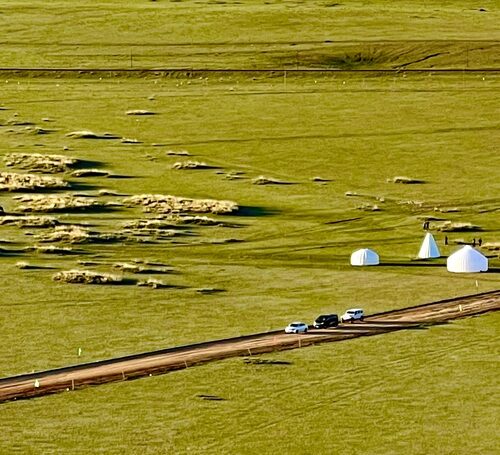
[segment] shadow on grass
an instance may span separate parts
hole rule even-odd
[[[292,362],[286,361],[267,359],[254,359],[246,358],[242,361],[246,364],[259,365],[292,365]]]
[[[78,160],[74,166],[72,166],[72,168],[77,169],[94,169],[92,168],[98,169],[104,167],[104,163],[100,161],[84,160],[82,160],[78,159]]]
[[[20,270],[57,270],[58,268],[53,266],[33,265],[28,264],[19,267]]]
[[[240,206],[237,212],[231,215],[234,215],[232,216],[253,217],[272,216],[280,213],[280,211],[276,209],[268,208],[253,206]]]
[[[107,179],[129,179],[138,178],[137,176],[133,176],[118,174],[111,174],[104,177]]]
[[[419,261],[416,261],[412,262],[384,262],[379,264],[378,267],[385,267],[383,266],[390,267],[445,267],[447,266],[443,263],[438,263]]]
[[[8,249],[0,248],[0,256],[16,256],[24,254],[24,250],[20,249],[19,250],[13,249]]]

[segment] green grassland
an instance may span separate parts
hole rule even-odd
[[[49,9],[44,1],[32,1],[28,9],[24,1],[1,1],[3,34],[0,66],[17,67],[93,67],[120,68],[127,67],[280,68],[311,67],[391,67],[410,64],[411,68],[426,67],[498,67],[498,3],[493,0],[479,2],[427,0],[423,2],[375,0],[367,1],[331,2],[326,0],[288,1],[274,0],[216,1],[148,1],[124,3],[120,0],[102,1],[52,1]]]
[[[240,358],[192,368],[167,375],[99,387],[22,402],[6,403],[0,409],[3,426],[2,446],[5,453],[181,453],[255,454],[279,452],[293,454],[316,453],[381,454],[473,454],[496,453],[498,446],[498,402],[496,398],[498,346],[491,346],[499,328],[498,313],[422,330],[408,331],[263,356],[267,364],[249,364]],[[217,401],[203,399],[203,394],[221,399]]]
[[[118,203],[126,196],[98,196],[103,188],[123,195],[158,194],[233,200],[242,208],[237,214],[213,216],[238,227],[190,226],[189,235],[138,242],[71,245],[79,254],[62,256],[31,252],[48,230],[0,226],[2,276],[0,370],[2,376],[223,337],[279,328],[294,319],[311,321],[317,314],[359,305],[370,313],[499,288],[500,259],[490,252],[490,272],[478,275],[448,274],[444,258],[429,263],[413,261],[423,237],[422,216],[480,225],[482,231],[448,234],[450,246],[443,246],[444,234],[434,231],[444,257],[457,249],[456,240],[499,242],[500,176],[498,102],[500,83],[498,73],[398,73],[381,75],[334,73],[220,73],[187,72],[128,75],[112,72],[59,74],[3,71],[0,82],[0,153],[58,153],[77,158],[125,178],[63,176],[72,184],[71,191]],[[237,359],[158,377],[0,407],[7,434],[0,445],[4,452],[116,452],[271,453],[286,447],[286,453],[494,453],[495,401],[494,335],[498,330],[498,316],[492,315],[428,330],[393,334],[265,357],[293,362],[288,366],[250,366]],[[32,3],[28,10],[22,2],[2,2],[6,29],[0,61],[2,67],[129,67],[132,46],[132,65],[145,67],[258,68],[391,68],[439,52],[438,56],[407,67],[488,68],[498,66],[495,1],[472,6],[467,2],[428,2],[419,8],[408,2],[357,2],[331,7],[325,2],[245,2],[241,4],[157,1],[124,6],[121,1]],[[131,286],[98,286],[55,283],[53,273],[74,268],[113,272],[112,264],[136,259],[170,265],[176,273],[151,276],[174,286],[163,290]],[[126,222],[151,217],[140,209],[122,206],[93,212],[57,214],[61,222],[84,223],[99,232],[119,232]],[[351,251],[370,246],[382,256],[380,267],[354,269],[348,264]],[[186,157],[166,155],[168,150],[186,151],[217,169],[177,170],[171,166]],[[65,135],[78,129],[109,133],[139,141],[73,139]],[[16,211],[15,193],[1,192],[0,205],[9,213]],[[424,184],[400,185],[386,182],[397,174],[422,179]],[[282,180],[286,185],[254,185],[251,180],[261,175]],[[206,402],[195,397],[202,393],[220,395],[228,401]],[[157,115],[126,116],[129,109],[148,109]],[[196,290],[213,287],[225,291],[204,296]],[[362,398],[351,392],[353,384],[362,385]],[[227,179],[227,172],[241,172],[240,179]],[[34,268],[18,269],[17,262],[26,261]],[[376,203],[380,211],[359,209]],[[1,163],[1,170],[22,172]],[[307,406],[324,396],[318,407]],[[333,38],[347,43],[323,43]],[[330,181],[313,182],[315,175]]]
[[[74,361],[74,351],[81,346],[87,360],[164,346],[281,327],[291,318],[312,319],[316,313],[360,305],[372,312],[478,291],[498,288],[498,273],[471,276],[450,275],[445,268],[412,262],[423,236],[419,216],[430,215],[478,224],[485,232],[449,234],[450,241],[482,236],[485,241],[498,240],[498,159],[495,154],[498,137],[494,96],[498,86],[497,76],[469,76],[464,82],[461,76],[401,76],[384,78],[290,77],[284,90],[282,77],[254,79],[233,76],[232,80],[180,79],[10,79],[3,92],[7,110],[0,113],[6,122],[13,115],[51,129],[50,134],[33,135],[22,126],[1,128],[4,152],[56,152],[95,162],[125,178],[68,178],[73,184],[86,185],[90,195],[103,188],[129,195],[147,193],[234,200],[244,208],[242,215],[217,217],[241,225],[237,228],[201,227],[191,229],[194,236],[178,237],[166,242],[75,245],[85,255],[58,256],[26,252],[4,257],[5,295],[3,315],[14,324],[6,331],[1,358],[3,374],[55,366]],[[112,263],[136,258],[170,264],[178,273],[158,278],[184,288],[151,290],[146,288],[70,285],[51,282],[51,276],[59,269],[83,268],[77,260],[101,261],[101,270],[110,272]],[[139,208],[118,208],[109,212],[62,214],[61,220],[84,222],[103,232],[116,231],[126,221],[147,217]],[[220,167],[222,171],[243,171],[241,180],[230,180],[212,170],[174,170],[170,166],[181,157],[166,155],[166,150],[186,148],[197,159]],[[373,269],[353,270],[349,265],[349,253],[363,245],[377,249],[386,265]],[[41,243],[33,237],[41,232],[2,226],[6,251]],[[125,144],[117,140],[70,139],[64,134],[81,128],[139,139],[143,144]],[[385,180],[396,175],[408,175],[428,182],[420,185],[395,185]],[[251,179],[261,174],[287,181],[291,185],[253,185]],[[143,117],[125,116],[126,109],[147,108],[158,114]],[[18,270],[14,264],[23,260],[33,265],[50,266],[56,269]],[[225,288],[224,294],[200,295],[194,290],[205,287]],[[16,209],[11,194],[3,194],[1,204],[9,213]],[[358,210],[359,205],[377,202],[381,211]],[[443,245],[444,235],[436,234],[445,255],[457,247]],[[426,204],[420,208],[400,202],[420,200]],[[323,184],[310,181],[315,175],[332,180]],[[455,213],[435,212],[434,208],[459,208]],[[345,191],[354,191],[366,197],[345,197]],[[491,269],[498,268],[498,259],[491,258]],[[213,243],[236,238],[240,243]],[[54,119],[46,127],[41,118]],[[373,200],[384,196],[385,203]]]

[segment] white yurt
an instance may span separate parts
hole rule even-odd
[[[471,273],[487,271],[488,269],[488,259],[481,253],[473,248],[468,244],[448,257],[447,262],[447,268],[449,272],[460,273]]]
[[[439,249],[433,236],[431,233],[427,233],[423,241],[418,254],[418,258],[426,259],[429,258],[437,258],[441,256]]]
[[[360,249],[352,253],[350,261],[352,266],[360,266],[379,265],[379,258],[378,254],[374,251],[370,249]]]

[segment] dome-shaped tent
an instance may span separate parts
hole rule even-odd
[[[355,266],[359,266],[378,265],[379,263],[379,258],[378,254],[374,251],[369,249],[361,249],[352,253],[351,258],[351,265]]]
[[[426,259],[427,258],[436,258],[440,257],[440,252],[438,247],[432,234],[428,232],[425,236],[418,254],[418,258]]]
[[[465,246],[448,257],[447,262],[447,267],[448,271],[456,273],[472,273],[486,271],[488,270],[488,259],[482,254],[469,245]]]

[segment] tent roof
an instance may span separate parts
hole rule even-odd
[[[439,249],[432,234],[427,232],[423,241],[420,249],[418,255],[419,258],[437,258],[441,256]]]
[[[365,248],[357,250],[351,254],[351,265],[355,266],[370,265],[379,265],[379,258],[378,254],[374,251],[370,249]]]
[[[473,248],[468,244],[448,257],[447,262],[447,267],[448,271],[458,273],[474,273],[488,270],[488,259],[481,253]]]

